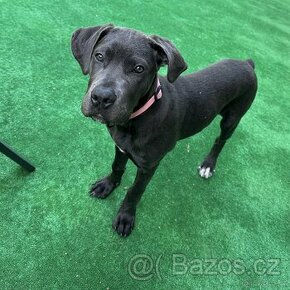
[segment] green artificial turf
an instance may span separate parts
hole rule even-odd
[[[289,103],[290,57],[290,0],[259,1],[251,0],[236,1],[232,0],[184,1],[173,0],[143,1],[139,0],[55,1],[10,0],[0,2],[0,137],[32,161],[38,169],[30,175],[0,153],[0,289],[290,289],[289,165],[290,153]],[[214,177],[207,181],[198,176],[196,168],[208,152],[219,131],[218,117],[205,131],[194,137],[181,141],[171,153],[166,156],[143,197],[138,209],[136,227],[131,236],[125,239],[112,232],[111,224],[126,190],[134,181],[135,167],[130,163],[120,187],[106,200],[96,200],[88,196],[88,188],[91,183],[109,172],[115,148],[105,127],[81,116],[80,104],[88,82],[70,52],[70,36],[76,28],[109,23],[141,30],[149,34],[159,34],[172,40],[180,50],[189,65],[187,74],[223,58],[254,59],[259,82],[258,96],[221,154]]]

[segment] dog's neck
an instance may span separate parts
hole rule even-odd
[[[162,97],[162,94],[160,82],[157,75],[156,75],[150,88],[144,97],[142,97],[139,101],[137,106],[135,107],[130,119],[132,119],[142,114],[153,105],[155,101],[156,101]]]
[[[136,111],[142,107],[142,106],[146,104],[146,103],[153,95],[155,93],[158,79],[157,73],[153,80],[152,84],[149,89],[145,95],[146,96],[141,97],[137,105],[134,109],[133,111],[135,112]]]

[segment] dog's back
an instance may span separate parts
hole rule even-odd
[[[174,91],[178,92],[178,95],[172,96],[177,99],[173,101],[179,105],[178,111],[184,116],[179,116],[179,120],[182,120],[181,129],[181,139],[192,135],[200,131],[205,127],[209,125],[212,120],[219,114],[223,115],[226,109],[234,103],[240,103],[237,107],[240,114],[248,109],[252,102],[255,96],[257,88],[257,80],[254,68],[254,62],[251,60],[244,61],[231,59],[226,59],[199,71],[179,78],[174,84]]]

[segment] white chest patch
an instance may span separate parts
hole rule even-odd
[[[125,151],[121,149],[118,145],[116,145],[123,154],[125,154]]]

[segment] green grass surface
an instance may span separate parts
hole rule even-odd
[[[290,289],[289,165],[290,153],[289,103],[290,57],[290,1],[238,1],[220,0],[198,1],[137,1],[34,1],[28,0],[0,2],[0,93],[0,137],[30,159],[37,167],[36,173],[28,174],[4,156],[0,156],[0,289]],[[202,133],[179,143],[173,152],[167,155],[146,191],[138,209],[136,228],[128,239],[123,239],[112,231],[111,224],[126,190],[133,183],[135,167],[130,162],[121,186],[106,200],[90,199],[87,193],[89,184],[108,173],[113,156],[114,146],[105,128],[83,117],[80,111],[81,98],[85,91],[87,80],[82,74],[70,51],[71,32],[80,27],[109,23],[141,30],[149,34],[159,34],[172,40],[180,50],[189,65],[188,73],[206,66],[222,58],[254,58],[259,82],[257,98],[220,157],[214,178],[206,181],[198,177],[196,168],[210,148],[215,137],[219,133],[218,119]],[[139,254],[148,255],[154,264],[152,273],[134,273],[134,264]],[[194,258],[192,271],[182,274],[186,267],[173,265],[173,254],[181,254],[190,263]],[[208,275],[197,270],[201,263],[208,270],[208,259],[230,261],[215,264]],[[233,269],[240,259],[247,268],[246,273],[228,272],[230,262]],[[264,268],[270,270],[270,259],[279,259],[274,273],[261,274]],[[257,260],[258,271],[252,271]],[[135,268],[141,270],[141,262]]]

